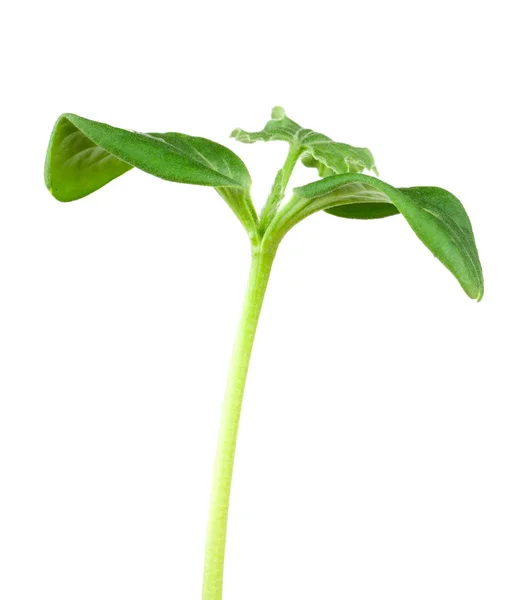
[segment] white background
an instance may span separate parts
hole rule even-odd
[[[134,170],[86,199],[65,205],[54,200],[44,187],[42,173],[47,141],[56,117],[66,111],[135,130],[185,132],[223,142],[242,156],[254,178],[253,194],[260,207],[287,149],[280,143],[245,146],[227,138],[232,128],[261,129],[274,104],[282,104],[292,119],[343,142],[371,147],[383,179],[394,185],[440,185],[459,196],[472,219],[486,280],[486,297],[480,305],[467,298],[451,275],[421,244],[400,216],[373,222],[348,221],[320,213],[301,224],[284,240],[275,264],[255,346],[243,413],[233,489],[224,600],[442,600],[521,600],[524,596],[524,387],[522,381],[522,250],[523,208],[522,33],[517,1],[275,2],[49,2],[12,4],[2,9],[2,188],[0,204],[0,597],[4,600],[198,600],[211,472],[228,359],[249,263],[248,240],[226,205],[212,190],[171,184]],[[291,184],[314,180],[315,172],[300,168]]]

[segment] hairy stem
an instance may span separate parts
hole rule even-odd
[[[251,266],[244,303],[231,358],[224,400],[216,454],[209,513],[205,557],[202,600],[222,600],[223,578],[228,512],[237,436],[243,397],[250,359],[258,321],[276,249],[265,249],[259,246],[253,246]]]
[[[271,222],[284,196],[289,180],[297,161],[302,153],[303,149],[291,143],[286,160],[283,166],[278,172],[276,176],[270,193],[267,201],[260,215],[260,227],[263,232]]]

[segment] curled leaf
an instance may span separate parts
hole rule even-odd
[[[56,199],[66,202],[81,198],[95,191],[134,167],[168,181],[214,187],[230,206],[249,232],[255,228],[257,217],[250,198],[251,179],[246,167],[239,157],[227,148],[207,139],[178,133],[141,133],[118,128],[70,114],[64,114],[57,120],[50,139],[45,165],[45,184]]]
[[[349,174],[332,176],[295,189],[293,197],[284,207],[270,227],[268,233],[277,244],[289,229],[308,216],[320,210],[325,210],[339,216],[349,216],[343,213],[349,208],[364,205],[382,207],[389,204],[404,216],[411,227],[418,237],[429,249],[453,274],[469,297],[480,301],[483,295],[484,289],[482,270],[470,221],[463,206],[455,196],[442,188],[430,187],[395,188],[376,178],[360,174]]]

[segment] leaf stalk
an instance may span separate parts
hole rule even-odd
[[[278,172],[276,176],[266,203],[261,212],[260,219],[260,228],[263,233],[272,221],[284,197],[287,186],[292,173],[297,162],[303,152],[303,148],[294,144],[290,144],[289,151],[283,166]]]

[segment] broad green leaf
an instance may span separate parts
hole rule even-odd
[[[45,183],[55,198],[65,202],[81,198],[95,191],[134,167],[168,181],[214,187],[230,206],[249,232],[256,228],[257,217],[250,198],[251,179],[246,167],[239,157],[229,149],[207,139],[178,133],[140,133],[114,127],[70,114],[64,114],[58,120],[51,135],[45,165]]]
[[[354,147],[347,144],[335,142],[328,137],[324,135],[302,127],[287,117],[283,108],[275,107],[272,112],[272,119],[268,121],[263,130],[256,132],[248,132],[238,128],[233,131],[231,136],[244,143],[253,143],[257,141],[284,141],[296,148],[301,150],[302,161],[305,166],[317,168],[321,177],[335,174],[352,173],[358,173],[366,169],[376,171],[373,156],[367,148]]]
[[[381,206],[391,204],[402,214],[418,237],[431,251],[455,276],[468,296],[479,301],[482,297],[484,289],[482,271],[470,221],[464,208],[457,198],[448,191],[435,187],[418,187],[397,189],[373,177],[360,174],[346,174],[333,176],[295,189],[293,198],[283,208],[268,231],[268,235],[272,235],[277,243],[291,227],[314,212],[326,210],[343,217],[347,206],[355,207],[361,204]]]

